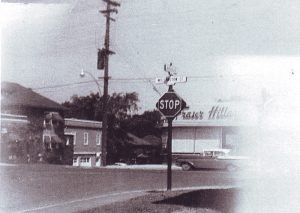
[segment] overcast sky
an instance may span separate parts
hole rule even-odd
[[[198,104],[215,102],[219,99],[229,100],[237,96],[255,102],[260,101],[260,91],[264,88],[274,97],[287,97],[290,102],[297,102],[299,93],[300,57],[300,2],[296,0],[247,0],[212,0],[208,1],[156,0],[122,0],[118,14],[112,14],[116,21],[111,23],[111,49],[117,53],[110,58],[110,74],[109,92],[138,92],[141,110],[154,109],[156,100],[168,89],[165,85],[156,85],[159,93],[153,89],[155,77],[164,77],[163,65],[172,61],[179,75],[188,76],[188,82],[184,84],[176,84],[175,89],[186,101],[191,106]],[[1,79],[5,81],[13,81],[30,88],[60,103],[69,99],[73,94],[86,95],[99,90],[88,74],[84,79],[79,76],[81,69],[91,72],[96,77],[103,77],[103,72],[96,69],[97,49],[103,47],[105,19],[97,10],[105,9],[104,1],[96,0],[70,0],[63,4],[57,3],[62,1],[24,1],[25,3],[1,3],[1,14],[2,35],[1,42]]]

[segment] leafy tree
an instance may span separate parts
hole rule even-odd
[[[144,119],[150,121],[157,126],[158,125],[161,123],[161,115],[159,111],[155,110],[151,111],[146,111],[140,116]]]
[[[65,114],[65,117],[69,117],[81,119],[94,120],[102,120],[102,113],[100,113],[100,112],[102,108],[103,98],[99,97],[99,93],[94,94],[94,93],[89,94],[91,95],[85,96],[80,96],[76,95],[72,96],[70,101],[65,101],[62,105],[69,109]]]
[[[92,93],[87,96],[78,96],[76,95],[72,96],[70,101],[65,101],[62,105],[68,108],[70,110],[66,112],[65,117],[71,117],[81,119],[94,120],[98,121],[102,121],[103,113],[102,111],[103,107],[103,96],[99,97],[99,93]],[[117,124],[121,121],[131,116],[132,113],[136,112],[138,108],[137,104],[138,100],[138,94],[134,92],[130,93],[114,93],[108,96],[108,105],[107,110],[108,116],[110,121],[115,121],[110,124]]]
[[[152,111],[146,111],[142,114],[140,115],[135,115],[121,122],[121,128],[137,136],[142,138],[148,135],[153,135],[159,137],[161,136],[161,131],[159,127],[159,125],[161,121],[161,117],[160,113],[156,110]]]

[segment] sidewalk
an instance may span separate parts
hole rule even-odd
[[[120,163],[113,165],[109,165],[103,168],[116,169],[129,169],[146,170],[167,170],[167,165],[165,164],[142,164],[128,165],[121,163]],[[181,167],[174,165],[172,165],[172,170],[181,170]]]
[[[167,165],[165,164],[139,164],[129,165],[122,163],[117,163],[114,165],[108,165],[104,167],[81,167],[69,165],[64,165],[46,164],[20,164],[4,163],[0,163],[0,167],[12,167],[26,165],[32,165],[30,166],[37,165],[43,165],[56,166],[60,166],[70,168],[74,168],[93,169],[97,168],[112,169],[127,169],[146,170],[167,170]],[[172,170],[181,170],[181,167],[177,166],[173,164],[172,166]]]
[[[0,163],[0,167],[11,166],[17,166],[17,164],[7,163]]]

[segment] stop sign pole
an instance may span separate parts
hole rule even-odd
[[[168,123],[168,127],[167,150],[167,190],[170,191],[172,187],[172,172],[171,168],[172,164],[172,123],[174,119],[181,111],[183,109],[187,106],[186,105],[185,101],[180,98],[175,92],[173,89],[173,85],[175,85],[175,83],[181,83],[186,82],[187,77],[186,79],[186,77],[181,78],[173,75],[176,75],[174,69],[172,69],[172,65],[171,63],[167,70],[166,65],[165,67],[165,71],[167,71],[169,75],[165,80],[161,79],[156,79],[157,84],[158,83],[163,82],[169,86],[168,90],[159,100],[156,105],[156,106],[161,113],[161,114],[167,118]],[[185,79],[186,80],[181,81],[179,80],[181,79]],[[176,79],[175,81],[173,80]]]
[[[172,164],[172,122],[174,118],[168,118],[168,130],[167,147],[167,190],[170,191],[172,187],[172,172],[171,168]]]

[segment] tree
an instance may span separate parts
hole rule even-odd
[[[65,117],[71,117],[81,119],[94,120],[98,121],[102,121],[103,113],[102,114],[103,104],[103,96],[99,97],[99,93],[92,93],[87,96],[78,96],[76,95],[72,96],[70,101],[67,101],[61,104],[69,109],[65,114]],[[114,93],[108,97],[108,104],[107,111],[109,119],[111,125],[117,125],[120,121],[125,119],[129,117],[136,112],[138,108],[137,104],[138,100],[138,94],[134,92],[130,93]]]
[[[159,137],[161,136],[161,131],[159,127],[161,120],[161,114],[156,110],[152,110],[154,111],[145,111],[143,114],[139,115],[135,115],[129,118],[122,121],[121,124],[121,128],[137,136],[142,138],[148,135],[153,135]]]
[[[94,94],[94,93],[89,94],[91,95],[85,96],[78,96],[76,95],[72,96],[70,101],[65,101],[62,105],[69,109],[65,112],[65,117],[69,117],[81,119],[94,120],[102,120],[102,116],[101,111],[103,101],[102,97],[99,96],[99,93]]]

